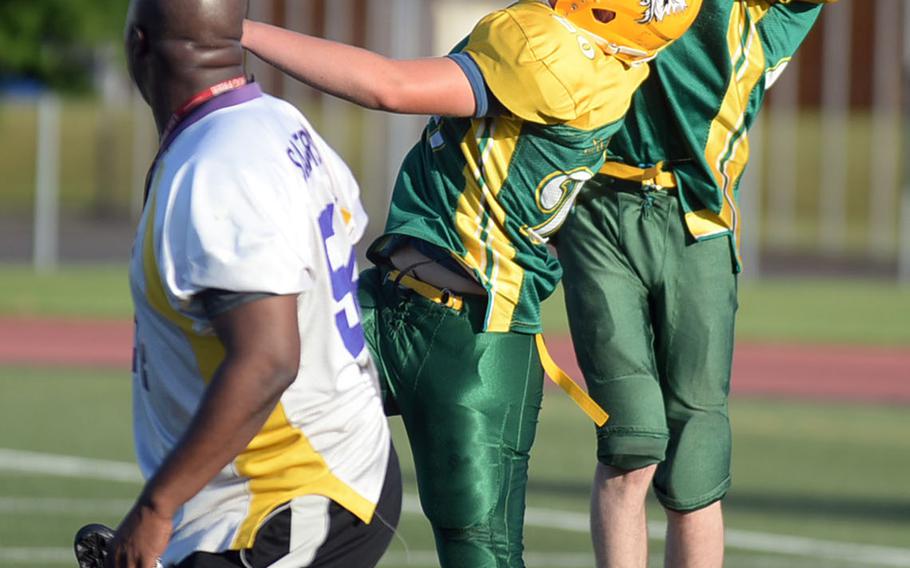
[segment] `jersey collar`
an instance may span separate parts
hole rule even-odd
[[[182,108],[186,109],[182,114],[178,111],[162,135],[160,146],[146,177],[143,204],[147,201],[153,175],[162,156],[177,137],[189,127],[216,111],[239,105],[261,97],[263,93],[258,83],[248,82],[238,87],[230,87],[225,91],[216,92],[218,86],[210,88],[211,96],[203,98],[201,102],[193,106],[190,101]]]
[[[249,82],[239,86],[205,97],[201,103],[191,105],[192,101],[185,105],[182,112],[178,111],[172,118],[170,123],[163,134],[159,150],[159,155],[164,152],[180,133],[215,111],[236,106],[263,96],[259,83]],[[211,91],[217,88],[217,86],[209,89]]]

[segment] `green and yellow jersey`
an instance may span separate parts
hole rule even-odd
[[[747,134],[754,121],[767,89],[779,75],[815,23],[822,3],[833,0],[770,2],[766,0],[704,0],[700,15],[686,35],[665,50],[651,64],[651,75],[634,97],[623,128],[611,141],[604,173],[616,172],[615,162],[644,169],[660,166],[674,173],[689,232],[698,240],[729,235],[736,250],[741,228],[741,220],[737,200],[739,183],[749,157],[750,148]]]
[[[468,38],[452,52],[471,62],[502,112],[476,118],[432,118],[421,139],[405,158],[396,183],[385,233],[370,249],[370,259],[381,264],[402,240],[415,239],[439,248],[475,277],[489,293],[485,327],[488,331],[516,331],[535,334],[540,331],[540,302],[551,294],[561,276],[560,266],[545,244],[564,221],[581,186],[603,166],[608,140],[620,127],[634,92],[649,74],[647,66],[629,67],[596,47],[592,38],[537,0],[522,0],[481,20]]]

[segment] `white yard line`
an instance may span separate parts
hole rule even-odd
[[[57,565],[75,565],[75,560],[71,549],[59,547],[54,548],[6,548],[0,549],[0,565],[5,565],[11,563],[40,566]],[[524,559],[527,568],[559,566],[561,568],[591,568],[593,557],[589,554],[532,553],[525,553]],[[400,566],[421,567],[438,567],[438,560],[435,551],[429,550],[423,550],[406,552],[391,550],[385,554],[379,568]]]
[[[132,463],[41,453],[0,448],[0,471],[23,473],[32,473],[55,476],[122,482],[141,482],[142,478],[137,466]]]
[[[525,552],[523,556],[525,564],[528,568],[540,567],[545,568],[556,566],[563,568],[591,568],[594,559],[592,554],[548,553]],[[440,565],[435,551],[414,551],[406,552],[390,550],[383,557],[378,568],[403,566],[416,567],[425,567],[432,568]]]
[[[76,564],[76,562],[73,550],[69,548],[40,548],[36,547],[20,548],[14,548],[3,546],[0,550],[0,565],[4,566],[11,563],[22,564],[31,564],[39,566],[56,565],[62,564],[72,566]]]
[[[904,548],[855,544],[732,529],[726,529],[726,544],[730,549],[821,559],[864,566],[910,567],[910,549]],[[130,463],[5,449],[0,449],[0,472],[26,473],[133,483],[142,482],[136,465]],[[4,497],[0,499],[0,512],[89,512],[117,514],[126,510],[130,503],[125,500],[59,499]],[[537,508],[527,508],[525,526],[589,533],[588,515],[583,513]],[[69,562],[72,558],[70,550],[54,548],[0,548],[0,565],[6,562],[44,564],[60,562],[63,557]],[[567,568],[590,565],[590,555],[529,553],[526,559],[528,566],[559,565]],[[424,551],[411,551],[409,565],[435,565],[435,554]],[[660,542],[665,538],[665,524],[652,522],[649,526],[649,537]],[[405,513],[417,514],[421,511],[416,496],[406,494],[404,504]],[[404,552],[393,552],[395,560],[407,562]]]
[[[882,546],[867,545],[828,541],[809,538],[727,529],[725,537],[726,545],[731,548],[759,552],[764,552],[795,556],[834,560],[857,566],[871,566],[910,567],[910,549]]]
[[[74,515],[78,516],[95,515],[122,516],[128,511],[134,501],[125,499],[94,499],[60,498],[8,497],[0,497],[0,514],[13,514],[18,516],[55,515]]]

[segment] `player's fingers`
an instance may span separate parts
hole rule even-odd
[[[104,568],[143,568],[138,555],[123,543],[115,541],[110,548],[108,556],[108,564]]]

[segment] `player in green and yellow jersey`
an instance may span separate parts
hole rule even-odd
[[[720,503],[730,484],[731,429],[726,407],[732,360],[741,220],[737,200],[738,185],[749,156],[748,131],[770,86],[802,42],[819,15],[819,2],[752,0],[707,0],[689,33],[652,61],[652,74],[635,96],[622,130],[610,142],[606,166],[585,188],[559,237],[558,250],[565,272],[566,301],[575,348],[591,396],[611,414],[610,422],[598,429],[598,462],[592,506],[592,534],[599,566],[646,566],[647,538],[644,499],[651,483],[669,518],[665,566],[721,567],[723,559],[723,523]]]
[[[540,302],[551,294],[562,273],[546,242],[565,220],[580,189],[603,166],[608,141],[620,127],[633,94],[648,74],[647,60],[686,30],[696,16],[702,0],[522,0],[484,17],[448,57],[395,61],[360,49],[251,22],[245,28],[244,45],[263,58],[317,88],[371,108],[434,115],[417,144],[406,157],[397,180],[384,235],[370,247],[369,258],[378,266],[360,275],[360,297],[367,340],[388,392],[387,410],[401,414],[413,449],[422,506],[434,528],[441,565],[471,568],[522,566],[522,530],[528,459],[541,403],[544,351],[539,351]],[[607,415],[570,381],[563,383],[599,424]]]

